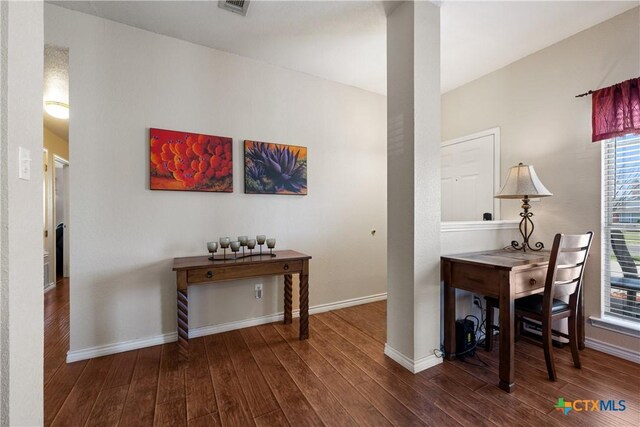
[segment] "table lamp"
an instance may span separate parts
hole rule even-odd
[[[511,167],[506,181],[498,194],[493,197],[503,199],[522,199],[523,203],[522,206],[523,212],[520,213],[521,219],[519,226],[520,232],[523,238],[523,242],[512,241],[511,245],[514,249],[526,252],[528,249],[534,251],[539,251],[544,248],[543,243],[539,242],[535,243],[533,248],[528,241],[534,230],[534,225],[531,219],[533,215],[530,211],[530,197],[534,198],[552,196],[552,194],[540,181],[535,171],[533,166],[520,163],[517,166]]]

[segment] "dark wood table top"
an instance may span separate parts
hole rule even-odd
[[[214,268],[219,266],[240,265],[248,265],[263,264],[273,262],[277,262],[299,260],[307,260],[313,257],[293,250],[285,250],[273,251],[275,256],[269,256],[268,250],[263,249],[263,255],[255,255],[258,250],[254,250],[254,256],[235,259],[221,259],[223,255],[216,255],[215,261],[208,260],[208,255],[201,256],[183,257],[174,258],[173,271],[186,270],[196,268]],[[232,257],[233,253],[227,249],[227,258]],[[248,250],[244,252],[248,255]],[[238,252],[240,255],[242,252]]]
[[[548,264],[550,255],[550,251],[531,252],[527,252],[505,249],[491,250],[460,254],[446,255],[440,258],[444,261],[451,261],[490,267],[498,269],[515,270],[522,268],[530,268],[538,265],[542,266]]]

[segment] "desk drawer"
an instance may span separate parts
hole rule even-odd
[[[544,289],[547,271],[547,266],[538,268],[531,269],[516,273],[515,277],[516,295],[521,294],[532,294]]]
[[[499,270],[493,268],[489,268],[468,264],[460,264],[452,265],[451,282],[453,287],[479,293],[485,295],[498,296],[500,279]]]
[[[299,273],[302,269],[302,260],[295,261],[287,261],[248,265],[241,265],[243,264],[214,266],[210,268],[188,270],[187,277],[187,283],[192,284],[243,278],[270,275],[290,274]]]

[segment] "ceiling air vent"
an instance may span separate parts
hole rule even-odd
[[[219,0],[218,2],[220,8],[245,16],[250,2],[249,0]]]

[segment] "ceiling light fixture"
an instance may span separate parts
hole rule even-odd
[[[56,118],[61,119],[69,119],[69,106],[67,103],[56,101],[48,100],[50,101],[45,101],[44,107],[46,112],[50,115]]]

